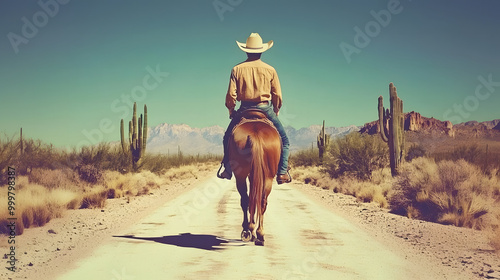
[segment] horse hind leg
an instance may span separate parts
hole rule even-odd
[[[264,244],[265,239],[264,236],[264,225],[263,227],[264,207],[262,210],[262,214],[260,215],[258,223],[258,227],[256,231],[256,234],[255,245],[258,245],[263,246]],[[265,199],[264,198],[262,202],[264,203]]]
[[[240,205],[242,209],[243,215],[243,219],[241,237],[242,241],[247,242],[252,240],[252,234],[250,230],[249,231],[248,212],[249,198],[247,193],[247,189],[246,178],[240,179],[242,178],[236,178],[237,188],[240,195]]]
[[[251,241],[254,241],[256,238],[255,233],[257,226],[256,222],[256,218],[258,218],[256,214],[257,209],[256,205],[256,201],[251,197],[249,199],[249,222],[248,226],[250,233],[251,231],[252,238],[251,236]]]
[[[256,226],[257,225],[255,221],[256,211],[255,207],[250,207],[249,210],[249,222],[248,227],[249,231],[251,234],[251,240],[249,241],[254,241],[256,238],[255,234]],[[252,203],[251,198],[250,200],[250,205],[255,205],[255,203]]]
[[[267,208],[267,203],[268,203],[267,199],[271,191],[273,178],[269,179],[266,179],[264,192],[263,195],[261,204],[262,206],[262,212],[259,219],[259,226],[256,232],[257,236],[257,238],[255,242],[256,245],[260,245],[263,246],[265,240],[264,235],[264,230],[263,219],[265,212]]]

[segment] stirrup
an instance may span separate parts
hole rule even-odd
[[[277,182],[279,185],[285,183],[291,183],[293,181],[292,177],[289,172],[290,168],[288,168],[286,173],[284,174],[287,174],[290,180],[288,181],[279,181],[277,178]]]

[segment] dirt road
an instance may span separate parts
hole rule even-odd
[[[264,220],[266,236],[266,243],[264,247],[240,241],[242,214],[234,181],[212,179],[169,202],[140,222],[125,230],[118,232],[86,258],[79,261],[58,279],[62,280],[91,279],[286,279],[441,279],[425,271],[426,267],[419,267],[381,245],[373,238],[341,217],[314,202],[298,190],[289,185],[273,186]]]

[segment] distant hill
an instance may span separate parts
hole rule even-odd
[[[462,123],[455,125],[457,127],[465,126],[468,127],[476,127],[482,125],[483,125],[488,129],[492,129],[498,126],[499,123],[500,125],[500,119],[494,119],[496,120],[480,122],[474,121],[470,121]]]
[[[414,112],[405,113],[405,121],[404,128],[406,132],[405,138],[408,146],[414,144],[418,144],[422,145],[430,152],[450,150],[459,146],[474,143],[478,144],[481,143],[484,145],[488,144],[492,147],[500,148],[500,119],[482,122],[470,121],[454,125],[449,121],[443,121],[433,118],[424,117],[420,113]],[[360,128],[360,133],[375,134],[379,132],[379,125],[378,120],[367,123]]]
[[[419,113],[411,111],[413,112],[405,113],[404,122],[404,131],[415,131],[426,133],[434,133],[445,134],[452,137],[454,132],[452,123],[449,121],[441,121],[437,119],[433,118],[424,117]],[[360,129],[360,133],[377,134],[380,130],[379,125],[379,121],[377,120],[366,124]]]
[[[216,154],[222,154],[222,138],[226,129],[219,126],[214,126],[202,128],[193,128],[185,124],[170,124],[164,123],[149,129],[148,136],[147,151],[153,153],[172,154],[176,154],[179,148],[185,154],[205,154],[209,153]],[[296,129],[292,127],[286,127],[286,131],[291,143],[291,150],[294,151],[308,148],[312,145],[316,146],[316,138],[321,129],[321,125],[314,125],[306,128]],[[357,131],[361,128],[353,125],[346,127],[325,127],[326,132],[334,137],[345,135],[353,131]]]

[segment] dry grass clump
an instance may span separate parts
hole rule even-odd
[[[384,181],[378,183],[371,181],[362,181],[356,178],[350,177],[342,177],[338,185],[338,189],[333,191],[353,196],[357,198],[361,201],[366,203],[373,202],[383,208],[387,207],[389,205],[388,202],[387,197],[391,190],[391,186]]]
[[[17,202],[15,212],[18,221],[16,225],[17,227],[17,234],[23,234],[24,228],[28,228],[34,226],[42,226],[49,222],[51,219],[61,217],[65,209],[70,207],[74,207],[74,201],[79,195],[73,191],[62,189],[49,189],[43,186],[36,184],[29,184],[24,186],[16,192],[16,200]],[[0,196],[0,233],[7,233],[7,229],[6,227],[8,215],[7,208],[7,200],[6,193],[2,193]]]
[[[415,218],[445,224],[451,224],[456,226],[480,229],[493,226],[498,226],[500,221],[500,183],[497,177],[484,175],[479,168],[463,160],[455,161],[443,161],[436,163],[433,159],[419,158],[402,166],[401,173],[394,187],[395,192],[390,199],[391,208],[393,212]]]
[[[149,194],[152,189],[156,189],[163,185],[163,180],[157,175],[149,171],[142,171],[139,173],[132,173],[122,174],[118,172],[114,171],[108,171],[103,175],[104,177],[105,186],[107,190],[107,198],[119,198],[127,195],[130,196],[136,196],[140,195]]]
[[[316,182],[321,178],[326,177],[321,172],[319,167],[315,166],[311,166],[307,167],[303,166],[297,166],[291,171],[293,179],[297,181],[300,181],[305,183],[308,184],[316,185]]]
[[[298,167],[293,169],[293,176],[295,180],[320,187],[324,189],[331,190],[336,193],[341,193],[357,197],[360,201],[367,202],[373,202],[377,204],[381,207],[388,207],[388,202],[387,198],[391,191],[393,179],[388,168],[373,171],[372,177],[369,181],[364,181],[352,176],[343,176],[336,178],[332,178],[324,173],[324,171],[319,167]]]
[[[194,165],[197,169],[200,172],[211,171],[218,167],[219,167],[220,163],[218,162],[212,161],[207,162],[195,163]]]
[[[94,186],[88,191],[81,195],[81,202],[80,209],[93,208],[102,208],[105,206],[106,200],[108,197],[108,189],[107,189],[103,186]]]
[[[198,177],[197,175],[198,171],[197,167],[194,165],[185,165],[183,166],[175,167],[167,170],[162,176],[165,180],[170,181],[185,179],[193,178],[197,179]]]

